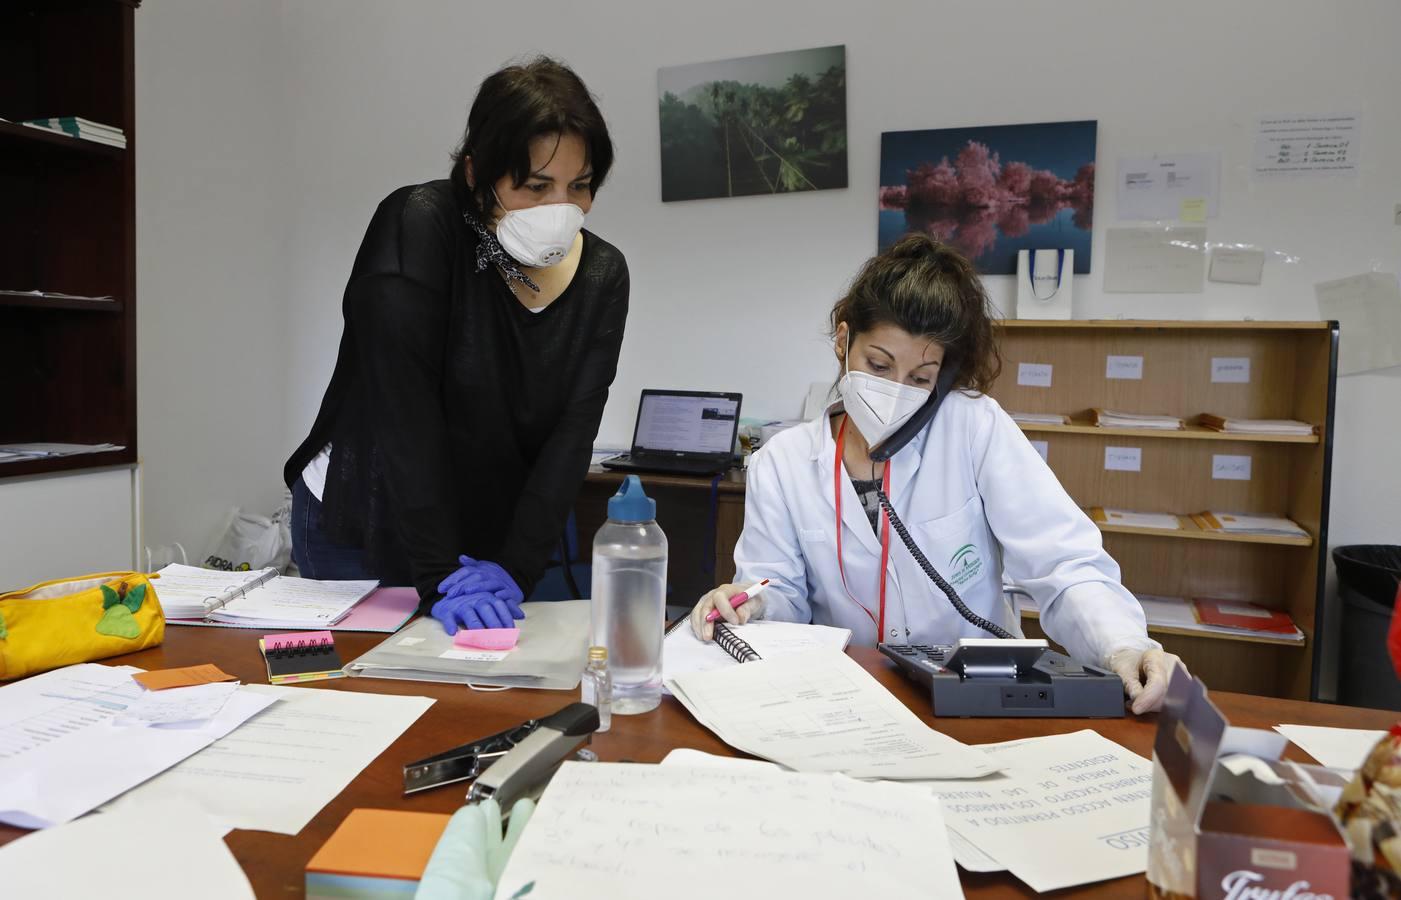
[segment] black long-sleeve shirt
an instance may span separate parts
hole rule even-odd
[[[426,604],[438,598],[437,584],[457,567],[458,554],[499,562],[528,595],[557,541],[584,476],[619,354],[628,306],[629,275],[619,250],[586,230],[578,271],[564,293],[539,313],[524,308],[494,266],[476,272],[477,237],[462,219],[462,208],[448,180],[397,189],[379,205],[357,255],[342,303],[345,323],[334,372],[310,434],[288,461],[283,474],[289,487],[327,443],[333,446],[323,499],[323,529],[335,542],[366,548],[368,568],[383,581],[414,584]]]

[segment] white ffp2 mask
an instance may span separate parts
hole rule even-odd
[[[849,365],[850,344],[848,339],[846,371],[838,386],[838,391],[843,401],[844,411],[871,447],[876,447],[905,423],[928,401],[931,391],[902,384],[861,371],[851,372]]]
[[[567,257],[585,221],[585,214],[579,206],[571,203],[554,203],[506,211],[496,223],[496,236],[502,247],[510,256],[523,265],[535,268],[549,267],[558,264]]]

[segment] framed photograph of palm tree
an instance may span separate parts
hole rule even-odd
[[[1063,122],[892,132],[882,134],[878,224],[879,246],[883,251],[906,233],[920,230],[958,247],[984,275],[1015,274],[1019,250],[1074,249],[1074,273],[1090,272],[1097,127],[1096,121]]]
[[[846,116],[845,46],[833,46],[659,69],[662,201],[673,201],[844,188],[848,186]]]

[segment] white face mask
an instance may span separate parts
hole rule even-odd
[[[872,448],[877,446],[897,430],[917,412],[930,397],[932,391],[902,384],[860,371],[852,372],[849,365],[850,339],[848,334],[845,373],[838,386],[846,414]]]
[[[510,256],[523,265],[536,268],[550,267],[559,263],[567,257],[585,220],[585,214],[579,206],[571,203],[554,203],[506,211],[496,223],[496,235],[503,248]],[[497,202],[505,209],[498,196]]]

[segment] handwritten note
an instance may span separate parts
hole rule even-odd
[[[987,745],[981,748],[1005,768],[1001,774],[978,780],[922,782],[941,799],[950,830],[998,861],[1036,891],[1043,892],[1141,872],[1146,868],[1150,815],[1151,765],[1147,760],[1092,731],[1080,732]]]
[[[1106,361],[1106,378],[1113,380],[1141,380],[1143,376],[1143,357],[1128,355],[1108,355]]]
[[[113,720],[116,725],[160,726],[187,723],[202,723],[215,717],[240,687],[236,681],[198,685],[159,691],[147,690]]]
[[[496,896],[510,898],[531,884],[530,900],[588,897],[666,897],[670,900],[714,900],[717,893],[759,897],[801,897],[811,900],[874,896],[907,896],[914,885],[927,896],[962,897],[938,800],[927,792],[884,783],[863,783],[843,777],[756,769],[566,762],[553,777],[501,876]]]
[[[1249,357],[1213,357],[1211,361],[1211,383],[1229,383],[1248,384],[1251,379],[1251,361]]]
[[[1247,455],[1233,455],[1213,454],[1212,478],[1219,480],[1226,480],[1249,481],[1251,477],[1251,457]]]
[[[1109,471],[1141,472],[1141,448],[1115,447],[1105,447],[1104,468]]]
[[[1020,363],[1018,367],[1018,373],[1017,384],[1023,386],[1050,387],[1052,382],[1053,368],[1052,364]]]

